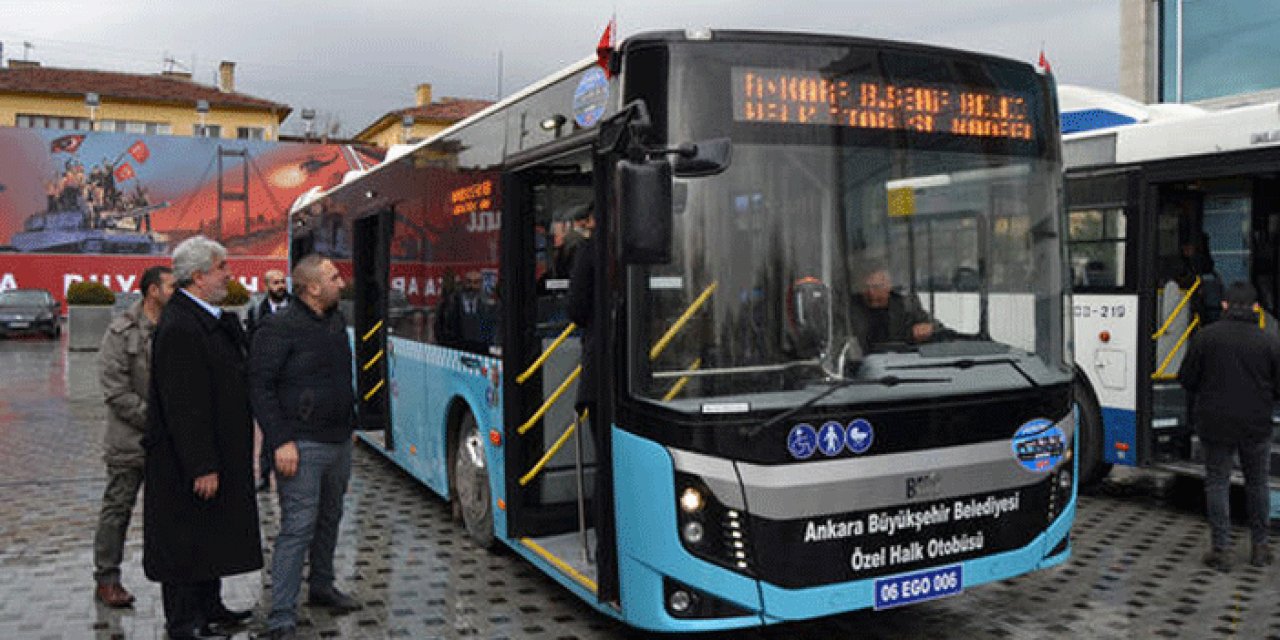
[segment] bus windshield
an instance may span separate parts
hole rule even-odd
[[[1059,162],[1044,136],[1051,136],[1034,90],[1008,91],[991,79],[976,90],[988,96],[1021,96],[1021,115],[1007,117],[982,137],[957,133],[958,117],[936,104],[932,129],[909,131],[901,102],[859,127],[857,118],[830,105],[856,99],[829,96],[825,115],[797,123],[795,112],[764,122],[771,108],[794,107],[792,94],[766,99],[750,114],[738,90],[719,125],[695,105],[682,121],[679,106],[672,106],[671,130],[694,140],[728,133],[733,145],[731,167],[717,176],[676,180],[674,261],[669,265],[631,269],[632,394],[686,411],[705,411],[711,405],[746,409],[792,406],[836,384],[857,382],[822,398],[827,402],[884,401],[1055,384],[1069,380],[1063,318],[1065,288]],[[882,94],[888,84],[933,90],[937,99],[959,101],[956,83],[884,77],[875,80]],[[735,86],[749,78],[739,59],[720,66]],[[707,92],[700,71],[686,70],[692,93]],[[832,75],[786,72],[805,81]],[[859,59],[845,50],[841,59]]]

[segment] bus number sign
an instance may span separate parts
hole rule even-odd
[[[876,580],[874,584],[874,609],[879,610],[955,595],[963,591],[963,572],[961,564],[949,566]]]

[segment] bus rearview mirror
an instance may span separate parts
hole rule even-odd
[[[730,165],[732,145],[728,137],[700,141],[679,146],[674,156],[674,174],[681,177],[701,177],[713,175],[723,172]]]
[[[617,164],[615,176],[615,192],[617,196],[620,245],[619,259],[623,264],[640,265],[666,264],[672,260],[672,228],[673,224],[672,193],[672,167],[666,160],[649,160],[641,162],[622,160]]]

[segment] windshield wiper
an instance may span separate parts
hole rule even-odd
[[[870,386],[874,385],[892,387],[902,384],[919,383],[950,383],[952,378],[903,378],[893,375],[887,375],[878,378],[868,379],[860,379],[854,378],[835,381],[831,383],[831,387],[791,409],[786,410],[766,421],[742,431],[742,435],[749,439],[755,437],[758,433],[775,425],[806,409],[810,408],[823,399],[843,389],[855,386]]]
[[[1001,364],[1008,364],[1033,387],[1037,387],[1041,385],[1023,369],[1018,360],[1012,358],[978,359],[965,357],[944,361],[894,365],[886,366],[885,369],[904,370],[931,369],[942,368],[954,368],[965,370],[978,366]]]

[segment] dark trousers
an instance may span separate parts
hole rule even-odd
[[[1269,478],[1270,440],[1260,440],[1229,443],[1203,441],[1206,471],[1205,486],[1208,518],[1211,530],[1211,543],[1214,549],[1223,550],[1229,548],[1231,543],[1229,506],[1230,478],[1233,466],[1233,454],[1238,454],[1245,480],[1246,504],[1252,544],[1267,543],[1270,512]]]
[[[190,635],[208,621],[210,615],[214,614],[221,605],[221,579],[188,583],[178,583],[168,582],[162,583],[162,595],[167,631],[172,636]]]

